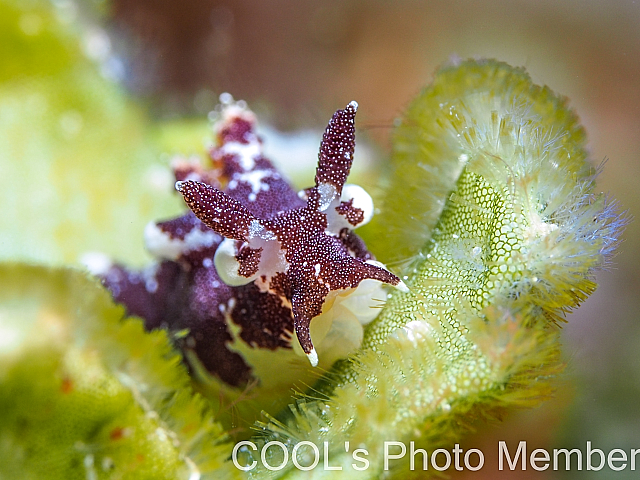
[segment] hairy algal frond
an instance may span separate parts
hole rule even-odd
[[[384,198],[384,207],[376,225],[385,231],[374,240],[372,249],[386,260],[403,260],[407,266],[403,274],[410,292],[393,292],[381,314],[367,327],[360,354],[340,364],[316,387],[329,396],[327,400],[301,398],[289,414],[262,426],[265,440],[330,442],[333,463],[351,465],[351,457],[342,444],[367,445],[371,467],[360,473],[349,466],[341,472],[345,477],[377,478],[383,470],[382,454],[384,441],[413,441],[427,451],[451,445],[475,418],[499,415],[505,408],[535,405],[552,393],[552,380],[562,368],[559,358],[558,325],[564,313],[580,304],[594,290],[593,271],[606,266],[626,220],[615,204],[595,190],[596,169],[587,162],[584,131],[564,100],[545,87],[535,86],[525,72],[494,61],[470,61],[440,70],[433,83],[410,106],[394,136],[394,175]],[[405,477],[407,464],[400,464],[391,470]],[[292,468],[284,473],[289,478],[301,473]]]

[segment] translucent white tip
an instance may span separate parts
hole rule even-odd
[[[92,275],[105,275],[113,265],[113,263],[109,257],[105,254],[98,252],[87,252],[80,257],[79,261],[84,265]]]
[[[409,293],[410,291],[408,287],[406,285],[401,279],[399,283],[400,284],[395,285],[395,288],[404,293]]]
[[[312,348],[311,352],[308,353],[307,356],[312,366],[315,367],[318,365],[318,356],[316,351],[315,348]]]

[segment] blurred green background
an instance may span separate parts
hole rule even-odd
[[[569,97],[588,133],[592,159],[596,164],[609,159],[598,183],[637,218],[640,211],[640,3],[625,1],[380,1],[142,0],[86,1],[53,0],[54,19],[69,35],[65,50],[52,52],[44,18],[28,9],[47,2],[29,0],[22,2],[3,1],[5,12],[0,21],[0,138],[3,189],[0,240],[2,258],[20,258],[37,262],[70,263],[86,250],[101,250],[132,263],[144,264],[141,231],[147,221],[173,214],[182,208],[171,193],[166,167],[171,153],[201,154],[207,138],[207,114],[215,105],[219,94],[226,91],[249,102],[264,123],[285,131],[317,129],[319,133],[296,136],[295,152],[310,169],[305,175],[291,174],[301,187],[310,181],[320,132],[333,111],[353,99],[359,101],[357,155],[367,140],[371,158],[384,163],[394,119],[429,80],[437,66],[456,58],[487,57],[526,67],[534,81]],[[640,226],[636,220],[627,229],[624,241],[611,269],[598,275],[599,290],[569,319],[563,333],[568,368],[560,381],[557,398],[532,411],[515,413],[500,424],[482,428],[462,446],[484,450],[487,463],[481,471],[464,473],[453,478],[618,479],[637,478],[638,472],[506,472],[497,472],[497,442],[527,440],[529,448],[585,448],[586,440],[602,450],[640,448],[640,255]],[[57,211],[24,242],[14,230],[26,217],[48,209]],[[91,59],[64,79],[56,76],[76,55]],[[381,166],[375,162],[359,172],[360,181],[375,192],[373,173]],[[275,136],[273,154],[285,157],[294,140]],[[25,62],[11,56],[16,50],[12,28],[25,38]],[[120,224],[120,231],[101,231],[94,219],[106,215],[114,218],[105,225]],[[97,179],[82,192],[84,175],[93,175]],[[42,115],[44,98],[60,100],[60,109],[51,100]],[[91,196],[104,195],[103,204],[86,200]],[[130,100],[111,100],[122,91]],[[29,161],[34,155],[44,158],[39,164]],[[104,78],[96,80],[91,70],[98,70]],[[59,185],[47,188],[53,177]]]

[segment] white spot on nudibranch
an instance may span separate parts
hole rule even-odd
[[[142,276],[145,283],[145,289],[150,293],[155,293],[158,288],[158,284],[156,276],[159,267],[159,263],[154,263],[142,270]]]
[[[235,101],[232,95],[227,92],[223,92],[219,97],[220,103],[214,111],[210,112],[209,117],[214,123],[214,131],[217,133],[235,118],[241,118],[253,124],[256,123],[256,116],[247,106],[246,102],[242,100]]]
[[[251,244],[251,239],[260,239],[269,241],[272,240],[277,240],[275,235],[271,230],[266,230],[258,220],[251,220],[249,227],[249,234],[248,238]],[[259,246],[250,245],[254,248],[259,248]]]
[[[273,176],[273,172],[269,170],[254,170],[252,171],[234,175],[232,181],[229,185],[234,182],[237,188],[237,183],[245,183],[250,184],[254,197],[261,191],[268,191],[271,186],[263,181],[266,178]]]
[[[323,211],[327,210],[333,201],[337,194],[336,187],[330,184],[320,183],[317,188],[318,193],[320,194],[319,207],[319,211]]]
[[[229,105],[233,103],[234,99],[232,95],[228,92],[224,92],[219,95],[219,100],[221,104],[225,105]]]
[[[113,265],[112,261],[106,254],[98,252],[87,252],[81,256],[79,260],[81,264],[85,266],[91,274],[96,276],[105,275]]]
[[[220,238],[213,230],[203,231],[198,228],[193,228],[190,232],[185,235],[184,239],[175,238],[171,238],[169,234],[161,230],[154,222],[150,222],[145,228],[144,233],[144,239],[146,247],[150,253],[159,258],[171,260],[177,260],[180,256],[192,251],[210,247]]]
[[[228,155],[237,155],[241,167],[246,171],[252,170],[255,166],[255,160],[261,153],[262,148],[260,143],[257,141],[246,144],[237,142],[228,142],[221,146],[221,153]]]
[[[247,278],[238,273],[240,265],[236,257],[238,253],[236,246],[236,240],[224,239],[217,248],[214,257],[214,263],[219,276],[224,283],[231,286],[239,286],[247,284],[264,276],[266,280],[263,285],[258,282],[258,286],[268,286],[270,278],[277,273],[286,273],[289,265],[285,257],[285,253],[273,232],[266,229],[256,220],[250,222],[248,247],[255,249],[262,248],[257,272],[252,276]]]
[[[255,238],[259,236],[265,228],[260,224],[261,223],[257,220],[252,220],[249,225],[249,239]]]

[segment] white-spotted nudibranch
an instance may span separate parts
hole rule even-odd
[[[188,330],[187,335],[175,339],[180,347],[193,353],[207,370],[229,384],[240,386],[252,378],[253,368],[240,354],[237,342],[242,342],[254,349],[301,349],[314,367],[325,356],[331,361],[345,356],[359,346],[362,339],[362,325],[374,319],[386,295],[382,283],[406,289],[400,279],[374,260],[362,241],[352,230],[368,221],[374,212],[371,198],[361,187],[345,184],[353,161],[357,104],[352,102],[334,114],[323,136],[314,186],[297,194],[262,154],[262,143],[255,133],[255,116],[243,103],[227,100],[219,109],[220,118],[214,128],[218,145],[210,151],[214,169],[205,169],[196,163],[175,162],[176,187],[192,211],[177,219],[149,225],[145,232],[146,247],[161,261],[141,272],[132,272],[113,264],[101,276],[105,284],[130,313],[143,317],[147,328],[167,328],[172,331]]]

